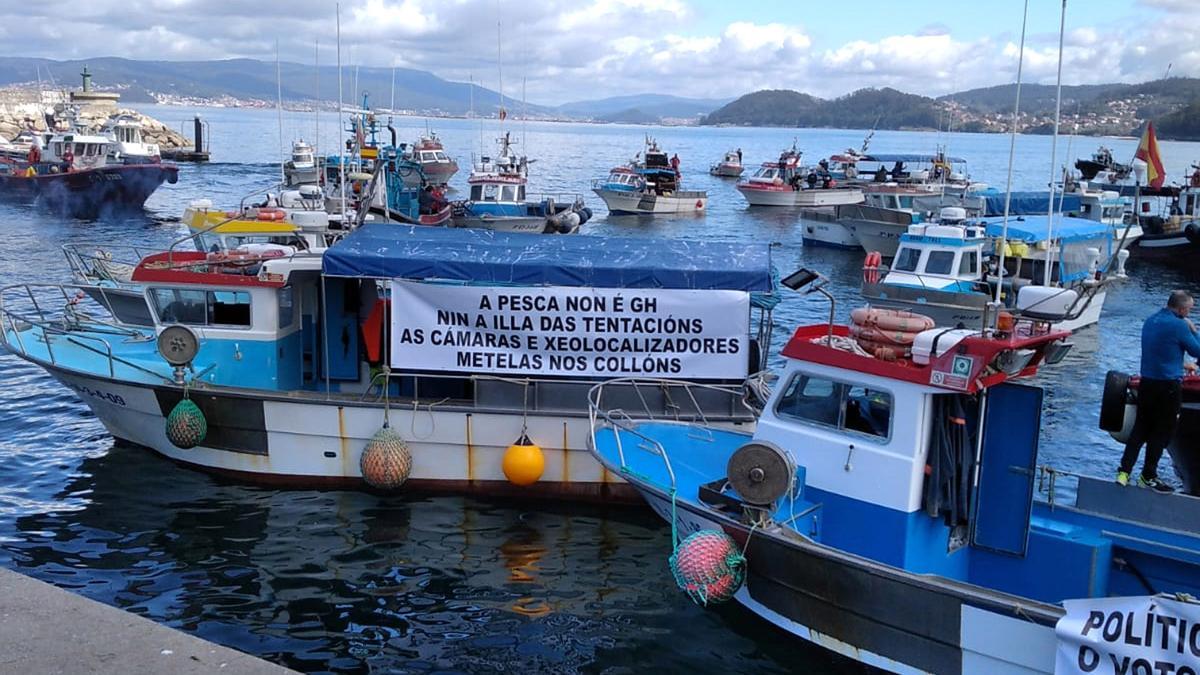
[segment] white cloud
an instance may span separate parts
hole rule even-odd
[[[992,32],[964,39],[950,16],[943,15],[905,35],[864,23],[864,32],[882,35],[835,44],[822,37],[822,26],[796,25],[748,5],[739,20],[715,28],[705,22],[697,0],[342,0],[343,58],[364,65],[400,65],[427,70],[449,79],[495,82],[497,22],[507,83],[528,80],[529,100],[548,103],[629,93],[651,92],[726,98],[761,88],[793,88],[829,98],[866,86],[887,86],[928,95],[1013,81],[1016,70],[1014,25],[997,25]],[[255,0],[43,0],[33,3],[0,3],[0,53],[65,58],[111,55],[151,59],[274,58],[276,38],[285,59],[311,63],[314,41],[320,40],[324,64],[333,61],[334,11],[330,0]],[[1172,74],[1200,76],[1200,0],[1135,0],[1128,19],[1101,26],[1081,12],[1069,13],[1063,71],[1065,83],[1136,81],[1161,77],[1170,62]],[[1058,33],[1037,33],[1026,43],[1025,80],[1053,83],[1057,62]]]

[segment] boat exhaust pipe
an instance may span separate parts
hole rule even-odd
[[[393,148],[397,148],[397,133],[392,123],[391,118],[389,118],[388,123],[386,127],[390,133],[391,140],[391,144]]]

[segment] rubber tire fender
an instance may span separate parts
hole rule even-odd
[[[1121,432],[1124,427],[1126,407],[1130,400],[1129,375],[1119,371],[1112,370],[1107,372],[1101,402],[1099,421],[1100,429],[1110,432]]]

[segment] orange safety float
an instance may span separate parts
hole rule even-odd
[[[256,216],[259,221],[281,221],[287,218],[287,212],[281,209],[269,208],[265,208],[263,209],[259,209]]]
[[[881,252],[875,251],[871,251],[866,254],[863,266],[863,279],[864,283],[873,284],[878,283],[880,278],[880,267],[882,260]]]

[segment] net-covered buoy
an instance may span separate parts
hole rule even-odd
[[[394,489],[403,485],[410,475],[412,464],[411,452],[402,437],[386,424],[377,432],[367,444],[360,458],[360,468],[363,478],[370,486],[380,489]]]
[[[502,461],[502,468],[505,475],[510,482],[519,486],[527,486],[539,481],[545,467],[545,460],[541,448],[531,441],[526,434],[522,434],[521,438],[507,448]]]
[[[183,398],[176,405],[169,414],[166,420],[166,434],[169,441],[178,448],[187,449],[195,447],[204,440],[207,430],[207,424],[203,413],[197,405],[188,398]]]
[[[743,583],[746,562],[735,542],[725,533],[713,530],[701,530],[690,535],[681,542],[669,560],[670,568],[677,584],[695,602],[703,606],[725,602],[734,596]]]

